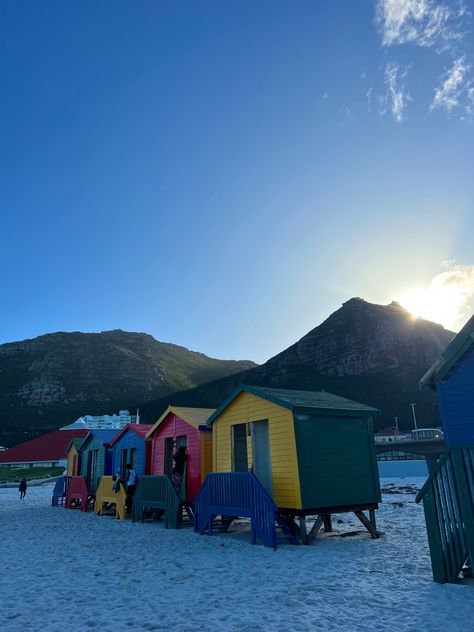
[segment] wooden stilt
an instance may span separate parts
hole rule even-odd
[[[301,516],[299,517],[300,527],[300,537],[303,544],[308,544],[308,537],[306,529],[306,518],[305,516]]]
[[[370,521],[373,526],[376,531],[377,529],[376,525],[375,510],[371,509],[370,509],[369,512],[369,517]]]
[[[332,532],[332,523],[331,514],[327,514],[325,515],[324,516],[324,528],[325,532]]]
[[[317,536],[323,524],[324,520],[324,516],[320,515],[321,516],[318,516],[310,531],[307,536],[307,542],[309,543],[313,541]]]
[[[360,521],[367,529],[371,535],[372,538],[377,539],[381,536],[380,535],[374,525],[365,515],[362,511],[354,511],[355,514]],[[375,521],[375,516],[374,519]]]

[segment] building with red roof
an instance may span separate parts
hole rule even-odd
[[[66,465],[66,452],[70,442],[74,438],[82,438],[86,436],[89,431],[86,429],[74,429],[70,430],[58,430],[28,441],[3,451],[0,451],[0,467],[11,467],[15,468],[26,467],[50,467]]]

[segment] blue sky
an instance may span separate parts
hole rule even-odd
[[[261,363],[305,334],[353,295],[384,304],[414,292],[418,300],[431,292],[430,310],[422,314],[457,329],[474,309],[474,23],[474,3],[419,0],[256,2],[43,2],[3,3],[0,7],[0,123],[1,277],[0,343],[57,331],[97,331],[115,328],[139,331],[221,358],[251,358]],[[449,302],[452,308],[448,316],[439,306]]]

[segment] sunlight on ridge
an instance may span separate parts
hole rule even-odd
[[[443,262],[444,271],[433,278],[428,288],[414,288],[406,291],[398,297],[398,302],[416,318],[418,317],[438,323],[451,330],[458,330],[464,323],[466,316],[472,309],[471,305],[474,293],[474,266],[459,266],[452,262]]]

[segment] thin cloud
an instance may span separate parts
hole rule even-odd
[[[458,107],[461,120],[474,118],[474,79],[471,69],[470,57],[467,45],[468,39],[467,34],[472,35],[470,24],[471,14],[465,0],[375,0],[375,21],[384,47],[403,46],[417,46],[430,49],[439,55],[443,53],[450,58],[449,67],[442,73],[437,86],[433,85],[434,94],[428,106],[430,112],[440,108],[448,113]],[[404,113],[408,102],[412,100],[408,92],[404,76],[396,63],[391,62],[384,69],[385,94],[376,97],[379,113],[383,115],[390,110],[396,123],[401,123],[405,117]]]
[[[473,102],[474,91],[471,80],[467,79],[467,75],[471,67],[466,63],[465,58],[461,57],[454,61],[453,65],[445,74],[440,86],[435,89],[435,94],[432,102],[430,106],[430,111],[436,108],[443,108],[449,112],[454,108],[460,106],[467,98],[467,103],[463,104],[468,114],[470,113],[472,100]]]
[[[379,114],[384,115],[389,108],[394,118],[397,123],[401,123],[405,117],[404,113],[407,103],[412,100],[410,94],[407,92],[404,80],[408,72],[407,68],[401,68],[398,64],[390,63],[386,65],[384,72],[384,79],[386,87],[386,91],[385,95],[379,96],[377,98]]]
[[[378,0],[376,6],[376,22],[381,33],[383,45],[388,46],[409,43],[428,48],[434,47],[440,52],[450,48],[457,42],[463,39],[462,20],[467,10],[464,2],[452,3],[442,3],[431,0]]]

